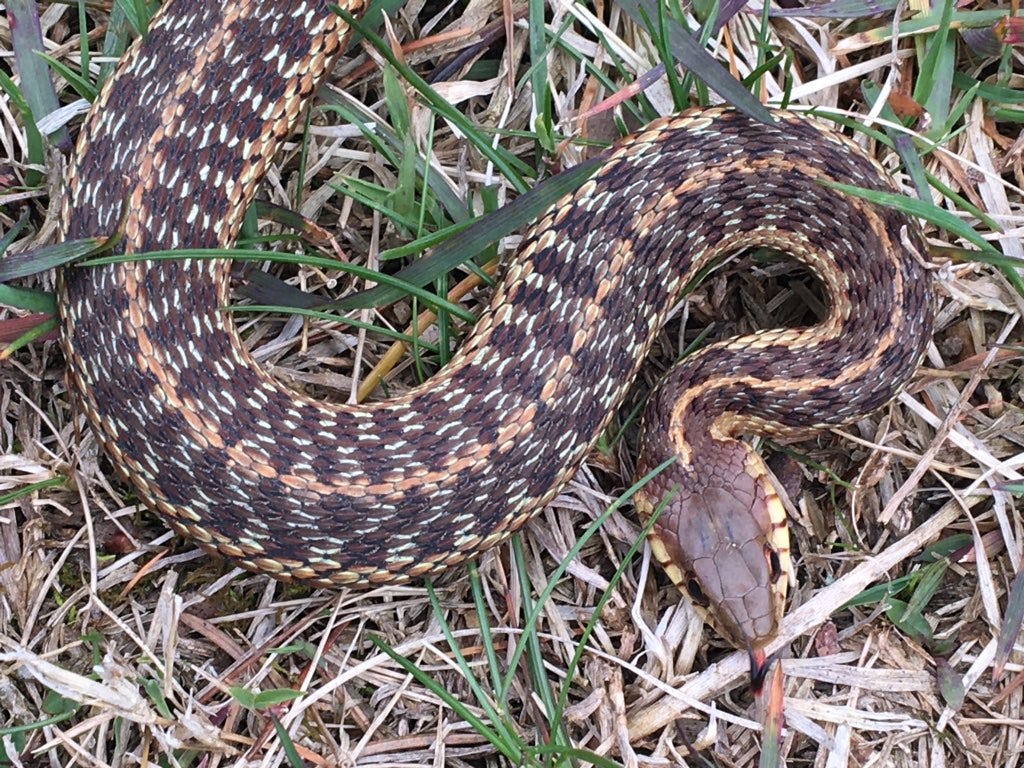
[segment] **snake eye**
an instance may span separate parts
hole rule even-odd
[[[769,566],[772,582],[777,581],[783,577],[781,561],[778,551],[769,545],[765,545],[765,553]]]
[[[686,590],[691,600],[698,605],[705,608],[710,605],[710,601],[704,593],[698,581],[694,578],[689,578],[686,583]]]

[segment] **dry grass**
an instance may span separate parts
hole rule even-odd
[[[0,754],[16,765],[284,765],[495,765],[510,762],[468,719],[487,716],[481,695],[505,715],[509,741],[527,763],[568,762],[566,744],[624,765],[756,765],[760,749],[756,717],[743,686],[747,663],[708,632],[643,554],[612,578],[641,531],[629,505],[617,509],[569,563],[539,611],[534,635],[525,618],[583,531],[624,491],[631,467],[629,439],[590,462],[556,501],[510,544],[435,583],[437,608],[423,584],[357,593],[302,590],[235,570],[170,536],[156,518],[136,505],[67,404],[61,354],[52,340],[21,348],[0,370],[0,499],[0,595]],[[778,646],[785,648],[787,726],[782,749],[790,766],[1017,765],[1023,753],[1021,653],[1012,654],[1002,679],[992,682],[996,642],[1022,552],[1024,522],[1007,482],[1021,481],[1024,462],[1020,367],[1022,297],[998,269],[962,260],[950,264],[941,246],[964,244],[930,227],[936,254],[938,326],[922,372],[895,405],[839,433],[791,446],[801,461],[792,525],[798,553],[798,584]],[[502,130],[500,142],[529,163],[542,164],[531,138],[529,79],[509,83],[529,68],[524,8],[485,0],[450,13],[410,2],[393,28],[409,63],[425,74],[463,57],[435,87],[480,127]],[[788,88],[795,105],[865,120],[862,85],[905,96],[913,91],[929,33],[888,41],[886,19],[865,23],[775,20],[766,46],[794,54],[786,83],[778,66],[763,78],[758,95],[775,102]],[[1014,122],[994,119],[976,95],[934,152],[921,152],[936,200],[1014,258],[1022,256],[1021,142]],[[262,192],[276,204],[293,205],[342,241],[347,257],[374,265],[378,251],[409,239],[384,218],[324,183],[353,176],[390,188],[406,180],[350,128],[317,112],[309,136],[306,181],[297,177],[297,143],[284,153]],[[552,1],[548,29],[565,31],[546,63],[556,126],[594,139],[613,134],[607,112],[580,125],[571,119],[611,95],[569,52],[594,62],[618,84],[610,53],[635,77],[657,63],[649,39],[616,10],[591,11]],[[346,399],[389,343],[337,323],[317,327],[261,316],[242,320],[254,354],[285,379],[325,396]],[[761,265],[714,277],[693,296],[663,339],[667,358],[711,319],[722,334],[799,315],[814,286],[789,270]],[[422,148],[432,132],[433,169],[479,206],[481,183],[494,183],[498,200],[512,195],[507,184],[409,92],[412,146]],[[19,249],[53,242],[60,189],[39,184],[0,195],[0,235],[24,213],[32,225],[17,237]],[[330,100],[356,100],[390,120],[377,55],[359,47],[334,80]],[[710,46],[717,58],[742,77],[756,67],[760,25],[757,14],[741,13]],[[74,68],[81,45],[75,6],[49,5],[43,21],[49,51]],[[24,178],[25,129],[15,104],[0,101],[3,149],[13,160],[0,174],[13,187]],[[842,608],[870,585],[904,584],[900,598],[918,609],[933,638],[913,634],[913,618],[878,602]],[[343,276],[305,269],[287,274],[302,290],[361,288]],[[371,638],[379,638],[465,705],[461,711],[387,655]],[[981,80],[997,72],[996,60],[973,59],[954,32],[955,65]],[[355,316],[402,330],[412,311],[402,304]],[[929,567],[914,556],[937,541],[950,542],[951,559]],[[675,109],[662,80],[647,90],[649,113]],[[572,164],[585,151],[581,144],[559,144],[557,163]],[[10,31],[0,19],[2,68],[12,68]],[[890,169],[899,161],[883,143],[864,141]],[[544,689],[568,699],[563,717],[552,713]],[[406,387],[416,373],[406,360],[390,386]],[[1022,70],[1021,54],[1003,51],[1002,70]],[[969,203],[1003,226],[1001,235],[979,222]],[[501,694],[501,680],[520,645],[526,645]],[[505,44],[503,19],[513,25],[514,44]],[[51,154],[50,176],[59,177],[61,159]],[[593,632],[580,640],[602,597]],[[48,289],[49,274],[24,283]],[[462,663],[444,632],[455,635]]]

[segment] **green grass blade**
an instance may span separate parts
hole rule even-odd
[[[67,265],[109,249],[111,245],[110,240],[103,238],[89,238],[78,240],[73,240],[7,255],[0,262],[0,283],[36,274]]]
[[[577,644],[572,658],[567,668],[567,677],[566,682],[560,694],[554,716],[560,720],[568,705],[568,698],[571,686],[570,682],[581,662],[586,649],[587,642],[594,632],[606,606],[612,597],[615,587],[632,563],[635,556],[646,540],[649,532],[673,497],[669,496],[660,502],[641,530],[641,535],[633,542],[609,581],[609,585],[595,605],[590,618],[587,622]],[[668,461],[654,471],[658,473],[672,461]]]
[[[570,549],[563,560],[548,579],[548,585],[538,597],[535,609],[528,618],[528,625],[535,624],[545,603],[550,597],[558,582],[589,539],[596,534],[602,524],[616,511],[629,500],[642,488],[677,459],[673,457],[660,464],[632,485],[603,512],[584,532],[576,543]],[[500,690],[507,691],[511,688],[511,680],[524,648],[520,645],[509,660],[509,668]]]
[[[28,164],[36,165],[41,167],[45,165],[45,147],[43,139],[35,123],[35,119],[22,91],[8,74],[0,70],[0,91],[6,94],[15,111],[21,115],[24,126],[27,155],[25,159]],[[27,186],[32,187],[42,183],[43,175],[39,170],[30,170],[26,173],[25,182]]]
[[[467,118],[438,93],[419,75],[396,57],[384,40],[351,14],[338,6],[330,5],[331,9],[345,20],[353,29],[361,34],[402,76],[416,90],[422,95],[436,112],[449,121],[493,164],[498,172],[521,193],[526,191],[528,186],[523,177],[532,171],[515,157],[503,150],[492,145]]]
[[[16,68],[20,78],[21,90],[30,114],[37,120],[57,110],[60,103],[44,58],[38,54],[45,52],[36,0],[7,0],[7,12],[10,23],[11,44],[13,49]],[[58,146],[70,149],[70,139],[66,129],[60,128],[48,137]]]
[[[904,133],[883,125],[883,129],[892,145],[900,157],[911,179],[918,197],[922,200],[930,202],[931,198],[925,168],[912,140]],[[870,105],[875,106],[881,95],[881,88],[876,84],[866,80],[862,85],[862,92]],[[881,105],[880,116],[894,125],[900,125],[900,120],[888,104]]]
[[[155,4],[146,0],[115,0],[115,7],[123,13],[126,20],[130,23],[136,34],[141,36],[146,34],[155,9]]]
[[[469,708],[413,663],[393,650],[380,638],[371,635],[370,640],[379,650],[388,656],[419,683],[439,698],[460,718],[470,725],[473,729],[490,743],[507,759],[516,764],[521,764],[522,754],[520,750],[500,738],[499,734],[480,718],[475,715]]]
[[[563,749],[571,747],[571,741],[565,730],[565,723],[555,715],[556,702],[545,665],[543,651],[538,633],[539,618],[554,588],[551,580],[539,599],[535,603],[530,600],[533,591],[521,538],[516,536],[511,539],[514,567],[519,582],[522,605],[525,616],[522,634],[513,654],[513,660],[525,658],[526,666],[532,685],[532,693],[541,704],[544,714],[548,717],[546,741]],[[509,696],[511,686],[499,689],[504,697]],[[518,663],[510,663],[509,673],[514,672]]]
[[[369,331],[379,336],[402,342],[408,346],[416,345],[432,354],[437,354],[438,350],[435,345],[425,343],[422,339],[385,327],[362,321],[356,318],[345,317],[332,313],[297,307],[291,307],[279,305],[245,305],[243,306],[228,306],[223,309],[234,313],[272,313],[287,314],[339,323],[348,326]]]
[[[548,53],[547,31],[545,21],[546,5],[545,0],[529,0],[529,44],[531,65],[529,74],[536,118],[532,126],[541,147],[549,154],[554,153],[556,141],[553,135],[552,114],[551,110],[552,102],[547,63]]]
[[[1001,678],[1006,664],[1008,662],[1020,633],[1021,627],[1024,623],[1024,571],[1020,571],[1015,576],[1007,599],[1005,612],[998,636],[996,653],[993,662],[992,677],[994,681]]]
[[[50,65],[49,66],[68,82],[78,95],[90,102],[94,102],[99,92],[91,81],[69,67],[62,61],[39,51],[37,55]]]
[[[305,768],[306,762],[302,760],[292,739],[287,730],[275,715],[271,713],[270,717],[284,753],[288,761],[291,768]]]
[[[498,737],[507,742],[521,743],[511,724],[506,722],[503,714],[494,706],[502,700],[494,701],[487,693],[474,674],[467,660],[463,654],[449,624],[445,619],[443,610],[432,583],[428,581],[426,586],[432,609],[451,652],[455,663],[461,671],[474,698],[487,715]],[[481,618],[480,634],[482,643],[493,652],[493,647],[486,622],[486,610],[477,605],[477,616]],[[496,674],[497,666],[497,657],[488,655],[488,663],[492,674]],[[476,571],[475,563],[470,562],[473,575]]]
[[[365,139],[393,165],[397,166],[400,162],[398,154],[403,144],[402,140],[389,125],[364,106],[343,100],[340,94],[328,93],[325,97],[324,111],[335,112],[361,131]],[[429,181],[430,190],[452,220],[458,223],[467,222],[470,218],[470,213],[465,202],[440,175],[430,175],[424,158],[416,155],[417,170]]]
[[[240,261],[269,261],[277,263],[296,264],[337,270],[349,273],[361,279],[382,283],[401,290],[402,295],[413,295],[432,308],[442,308],[467,322],[475,322],[475,316],[463,308],[399,278],[358,265],[329,258],[245,249],[227,250],[205,249],[182,249],[177,251],[157,251],[144,253],[93,258],[81,262],[81,266],[94,266],[131,261],[148,260],[217,259],[230,259]],[[340,302],[328,302],[317,305],[322,309],[348,309]]]
[[[55,316],[38,324],[8,344],[0,353],[0,360],[5,359],[24,346],[59,328],[59,322]]]
[[[50,488],[63,486],[67,482],[67,478],[60,476],[56,476],[46,480],[26,485],[6,493],[0,494],[0,505],[5,505],[30,495],[36,492]]]
[[[485,248],[527,224],[565,195],[579,187],[601,164],[603,158],[595,157],[553,177],[494,212],[481,218],[437,248],[430,256],[419,260],[394,275],[403,285],[422,286],[471,259]],[[339,300],[335,305],[340,309],[359,309],[385,305],[402,298],[402,293],[384,286],[380,286]]]
[[[950,36],[950,25],[956,5],[955,0],[942,0],[941,9],[933,9],[932,16],[938,11],[937,27],[926,44],[926,52],[921,62],[913,94],[914,100],[921,104],[941,130],[946,126],[952,83],[952,74],[955,67],[955,41]]]
[[[670,49],[679,62],[724,99],[741,111],[754,119],[767,123],[772,121],[770,113],[716,60],[695,41],[689,32],[673,23],[668,26],[668,41]],[[643,26],[643,10],[649,18],[657,18],[658,10],[653,0],[620,0],[620,5],[637,24]]]
[[[824,185],[864,199],[882,206],[897,209],[913,217],[920,218],[970,242],[980,249],[978,259],[991,263],[992,258],[1006,258],[1001,252],[953,214],[935,205],[930,201],[917,200],[897,193],[870,190],[846,184],[828,182]]]

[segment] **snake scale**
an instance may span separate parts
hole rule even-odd
[[[765,126],[729,109],[704,109],[658,121],[612,146],[596,175],[537,219],[506,266],[487,309],[449,365],[426,383],[385,402],[351,406],[316,401],[282,386],[253,362],[224,307],[229,301],[228,260],[142,260],[63,270],[57,281],[70,393],[117,470],[176,531],[254,571],[329,586],[398,582],[441,571],[500,542],[553,498],[572,476],[625,397],[671,307],[697,272],[724,256],[755,245],[780,249],[803,261],[825,286],[831,309],[823,323],[812,328],[768,331],[715,344],[674,367],[650,402],[639,463],[641,474],[673,455],[677,462],[642,491],[637,506],[648,515],[666,497],[674,498],[652,533],[655,554],[733,643],[755,648],[775,634],[789,556],[775,497],[760,460],[736,435],[794,433],[845,422],[884,404],[910,377],[930,336],[932,320],[923,241],[914,221],[821,184],[830,180],[890,190],[883,172],[847,139],[785,112]],[[131,48],[89,114],[71,164],[63,221],[66,239],[119,233],[122,252],[231,247],[262,174],[344,48],[347,24],[317,0],[171,0],[156,14],[145,40]]]

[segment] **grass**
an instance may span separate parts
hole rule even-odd
[[[1024,674],[1014,640],[1024,595],[1020,582],[1022,457],[1020,228],[1024,211],[1019,176],[1022,52],[996,36],[1019,22],[999,7],[909,9],[895,26],[891,6],[837,0],[822,11],[744,9],[718,31],[716,11],[734,4],[700,4],[698,19],[674,1],[593,7],[532,1],[528,6],[410,7],[387,28],[370,21],[305,126],[282,154],[245,229],[247,257],[268,271],[238,284],[239,322],[250,349],[273,373],[315,395],[344,401],[371,377],[387,376],[375,396],[403,390],[434,373],[465,332],[489,283],[489,263],[515,246],[517,229],[574,181],[549,174],[592,157],[616,135],[711,96],[696,71],[720,93],[808,110],[845,127],[902,183],[911,197],[890,201],[926,221],[937,273],[938,329],[921,373],[891,408],[816,440],[768,449],[798,459],[788,471],[803,478],[790,519],[798,557],[797,587],[778,644],[788,649],[783,754],[790,765],[1012,765],[1021,758],[1020,687]],[[90,94],[153,8],[143,1],[116,3],[111,19],[91,6],[20,2],[0,22],[0,135],[9,162],[0,166],[0,243],[22,275],[0,293],[0,341],[9,342],[0,373],[0,764],[323,765],[755,765],[761,746],[751,702],[742,687],[747,660],[715,639],[650,563],[627,495],[636,430],[613,431],[570,486],[512,542],[434,582],[359,593],[310,591],[239,572],[170,536],[115,477],[82,422],[70,412],[62,382],[63,359],[45,324],[27,332],[22,316],[52,309],[52,278],[42,270],[94,247],[53,248],[60,191],[45,185],[59,158],[47,151],[35,122],[55,105]],[[801,318],[817,289],[790,265],[756,260],[713,274],[694,292],[665,332],[642,388],[710,326],[713,338]],[[14,70],[26,48],[46,50],[45,66]],[[600,108],[622,88],[639,83],[616,111]],[[396,359],[395,340],[412,349]]]

